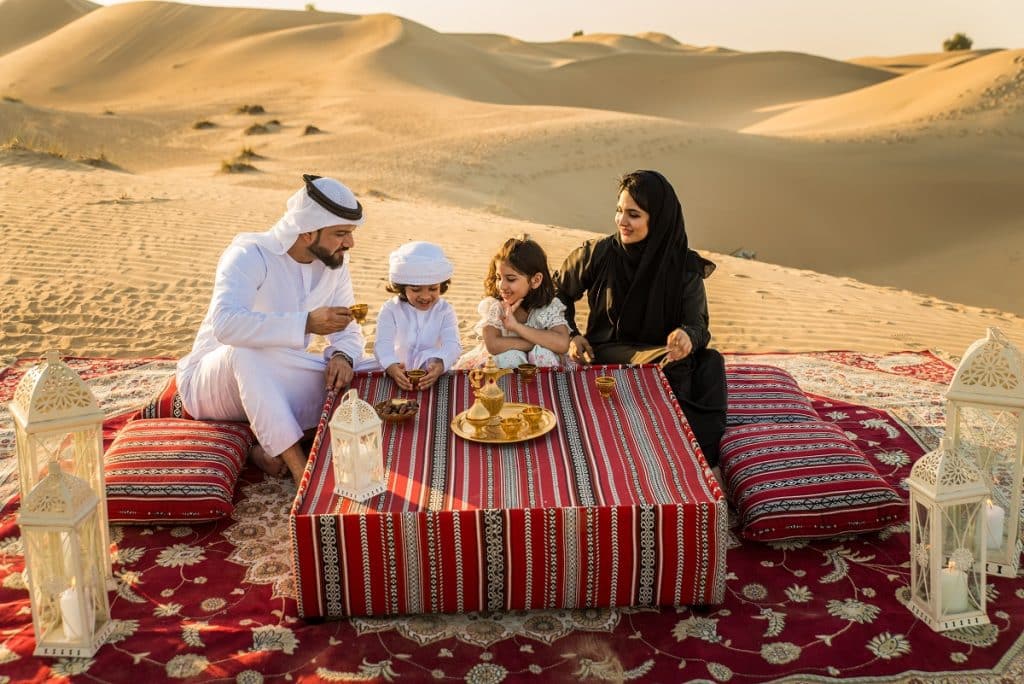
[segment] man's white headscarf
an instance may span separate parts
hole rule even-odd
[[[287,202],[286,212],[269,231],[258,233],[241,233],[234,238],[233,245],[254,243],[274,254],[284,254],[293,245],[300,234],[312,232],[328,226],[343,225],[362,225],[364,221],[362,207],[350,189],[335,179],[304,175],[306,185],[291,196]]]

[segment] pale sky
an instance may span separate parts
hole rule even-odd
[[[317,10],[361,14],[385,12],[408,18],[442,32],[499,33],[530,41],[549,41],[567,38],[575,29],[590,33],[635,33],[654,31],[666,33],[685,44],[722,46],[745,51],[790,50],[836,58],[940,51],[943,39],[962,31],[974,40],[974,48],[1024,48],[1024,0],[772,0],[630,0],[614,2],[602,0],[314,0]],[[303,10],[307,0],[194,0],[189,4]],[[115,4],[133,0],[100,0],[101,4]]]

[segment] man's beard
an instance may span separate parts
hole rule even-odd
[[[319,245],[314,243],[308,247],[310,252],[330,269],[336,269],[340,267],[344,264],[345,254],[346,250],[343,249],[340,253],[332,253]]]

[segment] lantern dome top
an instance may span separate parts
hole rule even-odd
[[[43,361],[29,369],[18,384],[10,408],[16,420],[26,426],[38,423],[98,421],[102,421],[103,413],[90,389],[78,374],[62,361],[56,351],[48,351]]]
[[[998,328],[990,327],[985,338],[976,341],[969,346],[955,373],[946,396],[948,400],[996,404],[1024,407],[1024,358],[1018,348],[1004,336]]]
[[[913,466],[908,481],[911,485],[923,486],[934,492],[936,498],[951,498],[987,492],[987,487],[975,460],[966,455],[962,448],[956,448],[951,440],[947,437],[942,440],[940,447],[922,456]]]
[[[50,461],[47,474],[32,489],[22,503],[19,513],[19,524],[58,524],[71,525],[96,506],[98,499],[86,481],[63,471],[57,461]]]
[[[339,403],[330,422],[332,432],[340,429],[352,432],[357,432],[369,429],[377,429],[381,424],[381,420],[373,407],[368,403],[358,398],[358,392],[354,389],[349,389]]]

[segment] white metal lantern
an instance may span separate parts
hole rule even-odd
[[[47,351],[43,362],[29,369],[19,383],[9,407],[14,422],[19,472],[21,500],[25,502],[28,492],[46,475],[46,464],[56,459],[63,469],[86,481],[100,502],[99,514],[104,548],[108,550],[105,574],[108,579],[112,579],[112,568],[109,558],[109,533],[103,460],[102,426],[104,415],[96,399],[81,377],[63,362],[56,351]]]
[[[35,655],[66,657],[92,657],[113,629],[107,595],[105,570],[109,565],[109,551],[106,546],[99,514],[101,503],[85,480],[63,472],[56,460],[48,463],[48,472],[32,489],[22,503],[18,518],[21,533],[36,646]]]
[[[381,420],[371,405],[359,399],[356,390],[350,389],[343,397],[330,421],[332,457],[335,480],[335,493],[360,502],[386,491],[386,477],[382,449]]]
[[[946,434],[957,446],[975,458],[991,491],[985,511],[988,528],[987,572],[1014,578],[1020,566],[1021,551],[1020,528],[1022,473],[1024,469],[1024,360],[1020,351],[995,328],[989,328],[987,336],[975,342],[967,349],[947,392]]]
[[[946,437],[939,448],[924,455],[915,464],[907,481],[910,488],[911,611],[936,631],[989,623],[986,611],[985,530],[984,502],[989,493],[977,466],[971,458],[957,450]]]

